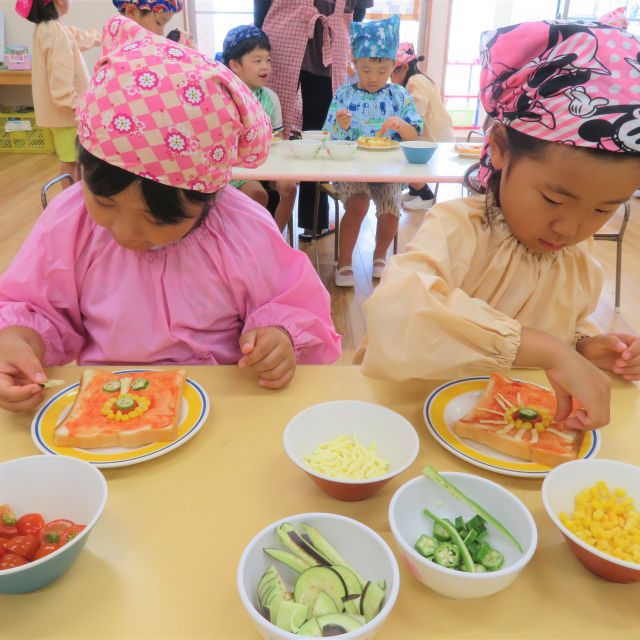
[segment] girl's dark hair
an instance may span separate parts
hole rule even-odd
[[[262,49],[271,52],[271,46],[267,37],[253,37],[242,41],[227,51],[223,52],[223,63],[228,67],[231,60],[240,61],[243,56],[257,49]]]
[[[54,2],[52,2],[45,4],[43,0],[33,0],[31,10],[27,18],[30,21],[37,24],[39,23],[58,19],[59,15]]]
[[[520,132],[510,127],[503,126],[505,133],[505,141],[510,160],[510,167],[524,157],[531,159],[541,159],[550,148],[559,143],[539,139]],[[491,174],[487,183],[486,193],[488,197],[486,204],[486,212],[490,212],[489,197],[495,206],[500,207],[500,196],[499,192],[502,170],[494,170]],[[579,152],[607,159],[629,157],[640,158],[640,154],[621,154],[602,149],[598,149],[579,147],[573,147]]]
[[[192,204],[200,204],[202,208],[201,217],[206,213],[215,195],[168,186],[149,179],[140,177],[121,168],[112,165],[94,156],[80,145],[78,145],[79,161],[83,171],[83,180],[92,194],[101,197],[111,197],[118,194],[135,182],[139,182],[143,199],[154,219],[159,223],[165,225],[174,225],[193,217],[184,208],[185,201]]]
[[[401,86],[406,87],[408,82],[411,77],[419,74],[424,76],[433,83],[433,81],[428,75],[421,71],[418,67],[419,62],[422,62],[425,58],[425,56],[421,55],[415,59],[411,60],[408,64],[408,68],[407,73]]]

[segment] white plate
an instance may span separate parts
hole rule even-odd
[[[428,430],[438,443],[458,457],[475,466],[505,475],[520,477],[540,478],[545,476],[551,471],[551,467],[527,461],[501,453],[485,445],[457,436],[453,430],[453,425],[476,405],[486,386],[488,379],[487,375],[453,381],[442,385],[433,391],[426,400],[423,409],[423,416]],[[595,457],[600,447],[601,437],[598,431],[587,431],[578,458],[583,459]]]
[[[152,459],[170,452],[191,439],[200,429],[206,420],[210,409],[210,401],[204,389],[191,378],[187,378],[184,386],[180,409],[180,423],[177,440],[171,441],[157,442],[135,448],[116,447],[110,448],[88,449],[69,447],[60,447],[54,444],[53,439],[55,428],[68,413],[78,390],[79,383],[68,386],[57,393],[44,404],[34,417],[31,428],[32,438],[37,447],[45,454],[70,456],[86,461],[100,468],[107,468],[133,465]],[[146,371],[150,369],[127,369],[115,373],[130,373]]]

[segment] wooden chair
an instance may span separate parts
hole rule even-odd
[[[68,174],[61,174],[44,185],[41,190],[41,203],[44,210],[48,205],[48,193],[50,189],[56,185],[65,181],[68,181],[70,187],[74,182],[72,176]]]
[[[334,244],[334,261],[337,262],[339,254],[339,240],[340,218],[339,198],[332,184],[330,183],[316,183],[316,188],[314,210],[312,236],[312,241],[316,241],[316,233],[318,218],[320,194],[322,190],[334,202],[335,221]],[[393,255],[397,254],[398,240],[397,232],[393,241]]]
[[[615,310],[620,312],[621,292],[622,248],[624,236],[630,215],[630,203],[626,202],[618,212],[609,220],[599,233],[593,235],[594,240],[610,241],[616,243],[616,263]],[[480,193],[480,184],[478,178],[479,163],[475,163],[470,165],[465,173],[463,180],[464,185],[469,192],[474,193]]]

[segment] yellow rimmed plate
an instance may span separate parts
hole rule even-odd
[[[357,143],[357,148],[368,151],[387,151],[400,148],[400,143],[397,141],[391,141],[391,144],[387,146],[372,146],[358,142]]]
[[[79,382],[61,390],[48,400],[33,418],[31,430],[33,441],[44,454],[63,455],[84,460],[100,468],[107,468],[125,466],[141,463],[165,454],[179,447],[193,437],[206,421],[210,406],[209,398],[203,388],[191,378],[187,378],[184,386],[180,410],[180,423],[177,440],[166,442],[157,442],[137,448],[118,447],[95,449],[85,449],[69,447],[59,447],[54,444],[54,433],[56,425],[67,415],[78,392]],[[115,373],[132,373],[143,372],[150,369],[127,369]]]
[[[460,438],[453,432],[453,425],[476,405],[490,378],[486,376],[456,380],[442,385],[433,391],[425,401],[423,415],[428,430],[438,443],[458,457],[475,466],[505,475],[520,477],[541,478],[548,474],[552,468],[543,465],[525,461],[496,451],[482,444],[464,438]],[[601,435],[596,431],[587,431],[578,458],[583,459],[595,457],[601,445]]]

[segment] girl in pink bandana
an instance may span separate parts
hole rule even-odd
[[[56,154],[60,161],[60,174],[68,173],[77,180],[77,153],[75,145],[76,130],[74,113],[80,97],[88,87],[90,75],[81,52],[98,45],[100,41],[98,32],[94,29],[86,31],[67,25],[60,19],[68,13],[72,0],[17,0],[15,8],[18,14],[36,25],[33,36],[32,57],[32,92],[37,126],[49,129],[54,141]]]
[[[457,378],[512,367],[544,368],[558,399],[557,419],[574,428],[595,429],[609,422],[610,382],[602,370],[613,372],[628,380],[640,380],[640,338],[624,333],[601,334],[589,320],[601,293],[602,271],[592,256],[592,236],[634,192],[640,177],[640,41],[630,33],[598,23],[533,22],[506,27],[483,35],[481,46],[481,97],[485,110],[496,122],[486,137],[482,166],[486,195],[436,204],[404,255],[393,258],[381,283],[365,306],[370,341],[363,365],[366,375],[389,378]],[[583,407],[569,418],[574,397]]]
[[[61,365],[75,360],[80,364],[235,364],[255,371],[261,385],[273,389],[285,386],[294,375],[296,363],[331,363],[340,353],[339,340],[330,318],[329,298],[307,257],[286,245],[269,213],[236,189],[225,189],[233,165],[257,166],[268,156],[272,125],[246,86],[230,70],[189,49],[146,31],[128,19],[116,17],[106,27],[118,47],[98,62],[93,80],[78,109],[78,134],[84,181],[66,190],[45,210],[7,272],[0,279],[0,405],[11,410],[30,409],[42,401],[43,366]]]

